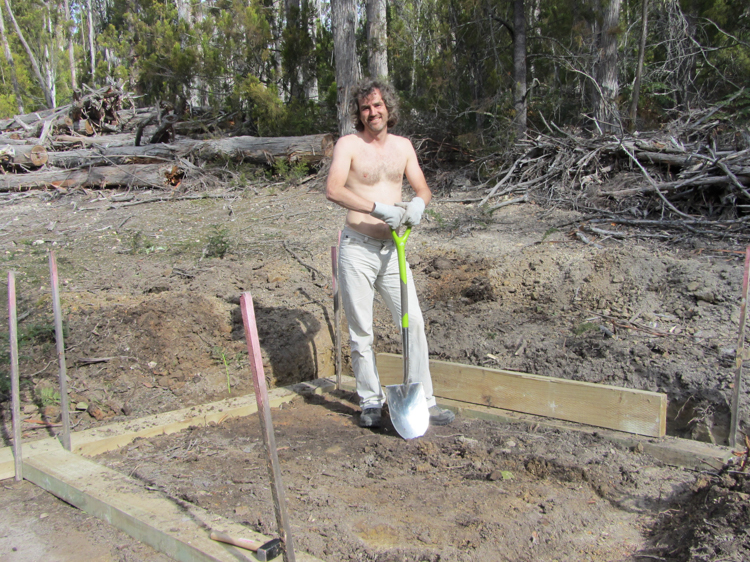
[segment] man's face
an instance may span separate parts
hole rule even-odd
[[[388,111],[379,89],[374,89],[369,95],[358,100],[359,106],[359,113],[360,119],[366,129],[375,134],[379,133],[387,127],[388,115]]]

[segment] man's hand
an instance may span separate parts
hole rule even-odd
[[[370,212],[370,215],[383,221],[393,230],[397,230],[402,223],[406,211],[402,208],[396,206],[379,203],[376,202],[374,209]]]
[[[425,203],[423,199],[419,197],[415,197],[408,203],[397,203],[398,206],[404,208],[405,212],[401,224],[410,227],[416,226],[420,223],[422,215],[425,209]]]

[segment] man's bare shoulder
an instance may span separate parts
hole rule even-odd
[[[410,139],[406,137],[401,136],[389,133],[389,137],[392,143],[402,149],[409,148],[413,149],[413,145]]]
[[[357,133],[353,133],[342,136],[338,139],[336,143],[337,146],[341,146],[343,148],[353,147],[362,142],[361,136]]]

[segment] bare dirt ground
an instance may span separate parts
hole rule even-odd
[[[243,290],[253,294],[267,379],[272,387],[334,374],[330,251],[345,213],[325,200],[319,178],[296,184],[260,182],[199,198],[140,203],[156,193],[87,192],[15,194],[0,204],[0,249],[4,275],[16,271],[25,440],[57,432],[59,397],[54,395],[57,372],[47,252],[55,252],[60,273],[72,418],[76,430],[253,392],[238,301]],[[529,560],[747,560],[750,556],[750,482],[739,466],[709,467],[702,474],[667,466],[638,451],[625,449],[595,435],[461,418],[449,427],[431,428],[422,439],[405,442],[389,426],[374,432],[358,428],[356,397],[342,393],[296,400],[272,415],[297,547],[326,560],[412,561]],[[600,239],[598,249],[571,236],[581,215],[531,203],[503,208],[490,217],[475,206],[453,202],[447,193],[438,193],[425,222],[413,231],[406,250],[421,297],[432,358],[668,393],[670,435],[725,444],[729,422],[739,318],[744,249],[730,240],[719,242],[686,237],[668,242],[657,236]],[[133,444],[98,460],[174,496],[273,535],[275,523],[257,419],[249,418]],[[12,508],[0,514],[0,560],[70,560],[85,544],[90,560],[161,560],[165,557],[24,483],[3,482],[0,500]],[[376,302],[378,351],[400,352],[400,337],[382,303]],[[7,355],[2,378],[4,444],[11,441]],[[750,425],[746,384],[740,414],[742,432]],[[473,195],[455,188],[454,200]]]

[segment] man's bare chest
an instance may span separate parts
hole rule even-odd
[[[406,164],[406,157],[393,151],[388,151],[384,153],[380,153],[373,151],[368,151],[359,155],[352,160],[351,171],[360,183],[368,185],[374,185],[382,182],[395,183],[399,183],[402,181]]]

